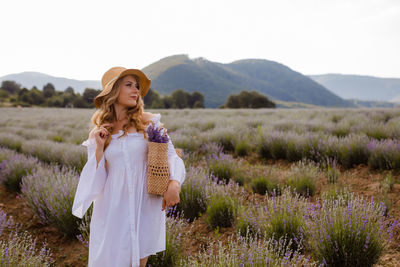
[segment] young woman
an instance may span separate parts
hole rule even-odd
[[[89,254],[88,267],[107,267],[111,266],[126,267],[145,266],[149,255],[165,250],[165,207],[174,205],[179,202],[180,186],[184,180],[186,174],[183,160],[178,156],[170,139],[168,151],[168,158],[171,176],[167,191],[161,196],[147,193],[147,155],[148,147],[146,129],[152,121],[156,127],[162,126],[160,121],[161,113],[153,114],[143,111],[143,98],[149,90],[151,81],[140,70],[117,67],[113,67],[102,76],[102,91],[94,100],[97,110],[91,119],[95,125],[88,139],[81,144],[88,147],[88,160],[82,170],[74,200],[72,214],[78,217],[82,218],[93,201],[93,211],[90,224]]]

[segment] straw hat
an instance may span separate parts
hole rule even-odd
[[[110,93],[113,86],[116,81],[121,77],[132,74],[139,76],[139,83],[140,89],[139,91],[142,98],[146,95],[150,87],[151,81],[147,77],[141,70],[137,69],[127,69],[123,67],[113,67],[104,73],[102,80],[102,91],[95,97],[94,102],[96,107],[99,108],[101,105],[104,96]]]

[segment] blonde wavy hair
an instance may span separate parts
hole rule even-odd
[[[105,123],[113,124],[116,120],[116,114],[115,109],[113,104],[118,102],[117,101],[120,91],[120,87],[122,80],[125,76],[118,79],[114,84],[109,94],[102,97],[102,103],[99,109],[98,108],[91,118],[91,122],[95,125],[94,129]],[[127,113],[128,123],[123,125],[123,133],[120,137],[127,135],[129,127],[134,126],[138,133],[143,133],[145,139],[149,139],[145,130],[148,123],[153,122],[150,120],[144,120],[143,117],[144,103],[139,92],[137,101],[137,105],[134,107],[128,108]],[[105,142],[104,151],[109,144],[111,140],[111,134],[109,134]],[[138,76],[134,75],[129,75],[134,77],[139,85],[140,87],[140,81]],[[113,126],[106,127],[109,133],[113,133]]]

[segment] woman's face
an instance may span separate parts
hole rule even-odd
[[[139,84],[136,80],[134,76],[128,75],[124,77],[123,77],[121,82],[120,87],[119,95],[117,100],[118,104],[119,104],[127,108],[136,106],[138,98],[140,93],[139,88]]]

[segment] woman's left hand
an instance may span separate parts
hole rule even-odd
[[[170,180],[167,191],[164,193],[162,205],[162,211],[164,210],[167,205],[169,207],[179,203],[180,199],[179,196],[180,190],[180,186],[178,181],[174,180]]]

